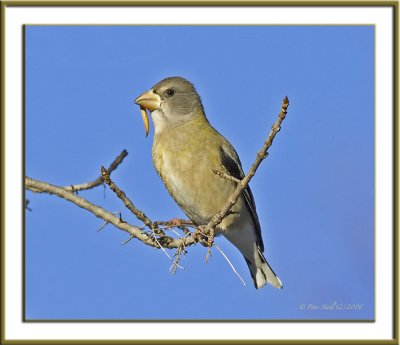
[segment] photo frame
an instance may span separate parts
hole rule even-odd
[[[321,342],[336,344],[347,343],[398,343],[398,111],[398,2],[342,2],[306,2],[302,3],[258,1],[250,2],[142,2],[138,1],[104,2],[29,2],[7,1],[2,3],[2,44],[3,50],[2,141],[2,263],[2,340],[4,344],[11,343],[29,344],[34,342],[47,343],[169,343],[247,343],[272,344],[277,342],[291,344]],[[299,25],[370,25],[374,27],[375,71],[374,184],[375,244],[374,305],[375,311],[373,320],[321,320],[317,319],[299,320],[276,319],[272,320],[154,320],[147,319],[141,320],[102,320],[96,319],[76,320],[26,319],[24,277],[26,261],[26,241],[24,230],[26,219],[24,180],[26,164],[24,158],[26,127],[23,116],[30,104],[26,100],[23,75],[25,63],[24,46],[26,26],[43,25],[101,25],[116,26],[139,25],[199,25],[252,25],[256,24],[282,26]],[[309,303],[301,300],[297,303],[308,308]]]

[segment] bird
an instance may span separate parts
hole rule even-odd
[[[196,226],[206,225],[212,218],[226,203],[236,188],[236,182],[214,174],[214,169],[239,179],[245,176],[238,154],[228,140],[212,126],[206,116],[200,96],[191,82],[181,77],[169,77],[160,81],[149,90],[136,98],[135,103],[140,106],[147,136],[149,129],[148,111],[150,113],[154,127],[154,135],[152,147],[152,158],[154,166],[169,193],[178,205]],[[260,222],[257,214],[255,202],[250,186],[248,184],[228,214],[216,228],[215,235],[222,235],[238,249],[244,257],[247,264],[256,289],[260,289],[268,283],[276,288],[283,288],[282,283],[263,255],[264,249]]]

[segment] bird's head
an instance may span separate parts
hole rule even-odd
[[[136,98],[135,103],[141,107],[143,120],[145,125],[146,137],[149,129],[149,123],[146,110],[150,111],[154,123],[155,131],[170,127],[177,127],[190,121],[197,116],[204,116],[203,108],[200,97],[194,87],[192,83],[181,77],[169,77],[159,82],[148,91]]]

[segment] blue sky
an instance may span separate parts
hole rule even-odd
[[[128,235],[110,225],[97,234],[102,221],[75,205],[53,196],[26,193],[32,209],[26,216],[26,318],[30,320],[47,319],[258,319],[347,319],[370,320],[374,318],[374,26],[180,26],[175,27],[153,26],[27,26],[26,31],[26,175],[58,185],[66,185],[90,181],[99,175],[101,165],[108,165],[125,148],[130,154],[112,176],[113,180],[125,191],[135,204],[152,218],[164,220],[184,216],[167,192],[151,163],[153,125],[146,140],[138,106],[132,100],[166,76],[182,76],[193,82],[202,98],[206,113],[212,125],[234,145],[247,172],[275,120],[285,94],[290,100],[288,115],[270,151],[251,183],[263,232],[267,259],[285,285],[283,291],[269,287],[259,290],[254,289],[246,264],[239,252],[221,237],[217,242],[246,281],[245,288],[216,249],[211,259],[205,264],[206,249],[200,245],[191,247],[181,262],[185,269],[172,276],[169,272],[170,263],[163,253],[134,240],[121,247]],[[80,195],[112,212],[121,211],[124,220],[140,225],[111,191],[101,186]],[[324,310],[323,305],[361,304],[360,310]]]

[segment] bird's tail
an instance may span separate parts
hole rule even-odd
[[[256,257],[254,261],[251,261],[246,258],[247,263],[256,288],[259,289],[263,287],[268,283],[277,288],[284,288],[280,280],[269,265],[261,251],[258,248],[255,254]]]

